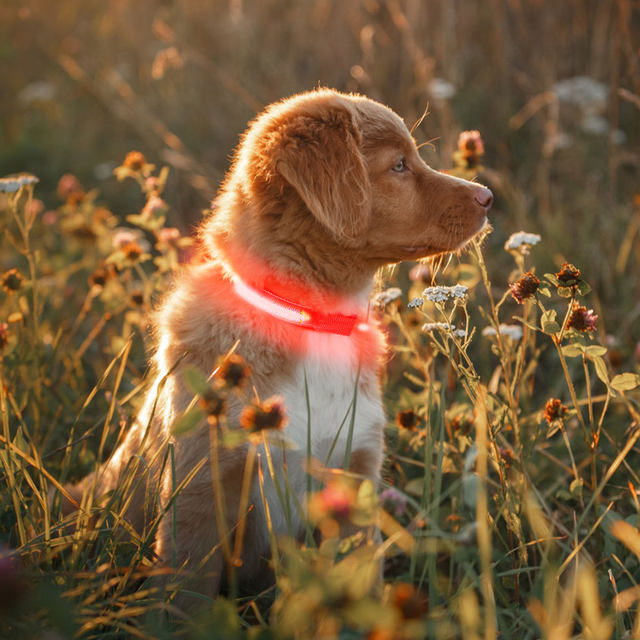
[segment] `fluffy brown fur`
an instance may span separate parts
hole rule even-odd
[[[247,448],[219,449],[220,487],[213,482],[209,456],[211,432],[206,425],[182,437],[172,437],[171,427],[193,398],[184,386],[181,371],[187,363],[209,374],[218,360],[239,340],[238,351],[252,368],[251,384],[262,399],[289,389],[292,405],[299,401],[291,390],[301,388],[301,365],[311,364],[310,344],[338,344],[337,350],[357,354],[335,375],[351,376],[363,351],[375,350],[375,341],[355,344],[352,338],[318,336],[267,317],[236,298],[229,279],[233,271],[258,289],[266,286],[285,297],[303,293],[305,305],[344,312],[362,309],[376,271],[381,265],[456,250],[483,227],[493,196],[485,187],[436,172],[424,163],[403,121],[385,106],[361,96],[320,89],[271,105],[251,124],[242,139],[211,214],[199,230],[203,248],[200,262],[184,269],[154,317],[159,343],[154,359],[156,378],[142,411],[124,441],[106,464],[72,491],[77,496],[94,485],[99,496],[121,484],[125,467],[135,480],[127,516],[140,531],[156,510],[147,497],[160,485],[160,508],[167,508],[174,488],[198,465],[203,465],[176,499],[176,539],[172,537],[172,518],[163,517],[156,538],[156,553],[166,562],[175,554],[178,566],[199,573],[189,587],[214,596],[218,592],[223,568],[220,532],[234,530]],[[358,383],[363,413],[355,429],[351,469],[375,480],[381,465],[384,421],[375,371],[364,369]],[[254,504],[244,542],[240,578],[251,581],[264,574],[267,549],[264,515],[259,504]],[[304,487],[303,457],[292,452],[286,461],[293,487]],[[311,388],[312,412],[335,400],[319,383]],[[160,472],[165,446],[170,440],[174,445],[175,480],[166,465]],[[221,489],[227,521],[222,528],[215,518],[214,495]],[[301,413],[292,410],[287,432],[296,441]],[[228,424],[237,426],[242,403],[238,401],[228,406]],[[278,504],[269,505],[277,513]]]

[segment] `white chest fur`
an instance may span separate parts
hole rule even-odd
[[[382,457],[384,416],[376,372],[371,366],[361,363],[356,344],[352,338],[337,335],[309,332],[307,356],[302,358],[286,382],[279,390],[285,401],[288,415],[288,424],[283,434],[296,448],[284,450],[276,445],[270,446],[276,478],[272,478],[263,460],[265,497],[269,504],[274,531],[296,535],[300,531],[302,519],[296,503],[304,508],[308,479],[305,469],[309,456],[327,467],[343,468],[346,452],[365,451],[373,458],[372,468],[378,469]],[[295,498],[283,502],[282,495],[293,493]],[[259,503],[261,498],[255,486],[254,496]]]

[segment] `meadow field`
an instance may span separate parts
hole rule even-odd
[[[0,9],[0,638],[196,638],[417,640],[422,638],[595,640],[640,638],[640,4],[634,0],[209,0],[58,0],[3,0]],[[107,459],[133,420],[150,385],[151,310],[194,251],[192,232],[212,200],[245,125],[269,102],[318,85],[362,93],[391,106],[411,127],[427,164],[489,186],[495,195],[490,231],[456,255],[383,269],[372,304],[392,347],[383,375],[387,440],[382,482],[377,489],[338,470],[309,497],[307,543],[285,537],[272,540],[275,585],[257,594],[235,590],[233,557],[227,556],[229,589],[196,611],[182,611],[175,601],[183,588],[177,566],[159,566],[151,543],[160,518],[173,516],[170,502],[143,531],[134,531],[124,518],[129,484],[100,500],[88,493],[79,512],[63,516],[59,493]],[[204,427],[209,372],[190,372],[195,407],[174,424],[175,439],[194,428],[225,429],[224,421]],[[270,449],[281,445],[280,434],[265,430],[215,441],[222,447],[247,446],[269,458]],[[339,524],[346,521],[382,529],[382,540],[339,539]],[[163,464],[173,464],[170,443]]]

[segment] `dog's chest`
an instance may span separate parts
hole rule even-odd
[[[368,437],[379,430],[384,418],[380,391],[375,370],[361,363],[352,340],[342,336],[311,333],[309,337],[309,349],[306,357],[300,359],[282,391],[289,413],[289,423],[285,435],[306,453],[310,445],[312,456],[327,466],[342,466],[347,444],[351,443],[352,449],[373,447],[374,443],[368,441]]]
[[[309,457],[327,467],[343,469],[346,451],[365,451],[372,456],[372,468],[377,469],[382,458],[384,415],[377,373],[372,367],[359,364],[359,357],[352,341],[345,337],[310,333],[310,347],[306,356],[300,359],[285,380],[278,383],[278,392],[283,398],[287,408],[288,421],[283,437],[293,445],[283,449],[274,444],[270,446],[276,478],[282,489],[278,492],[270,476],[269,470],[265,467],[265,496],[269,503],[274,531],[296,535],[302,521],[292,502],[283,508],[282,492],[292,491],[296,497],[294,503],[305,505],[304,494],[308,488],[307,463]]]

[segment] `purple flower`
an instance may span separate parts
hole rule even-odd
[[[407,505],[406,497],[395,488],[388,488],[381,493],[380,498],[380,502],[384,509],[396,517],[400,517],[405,513]]]

